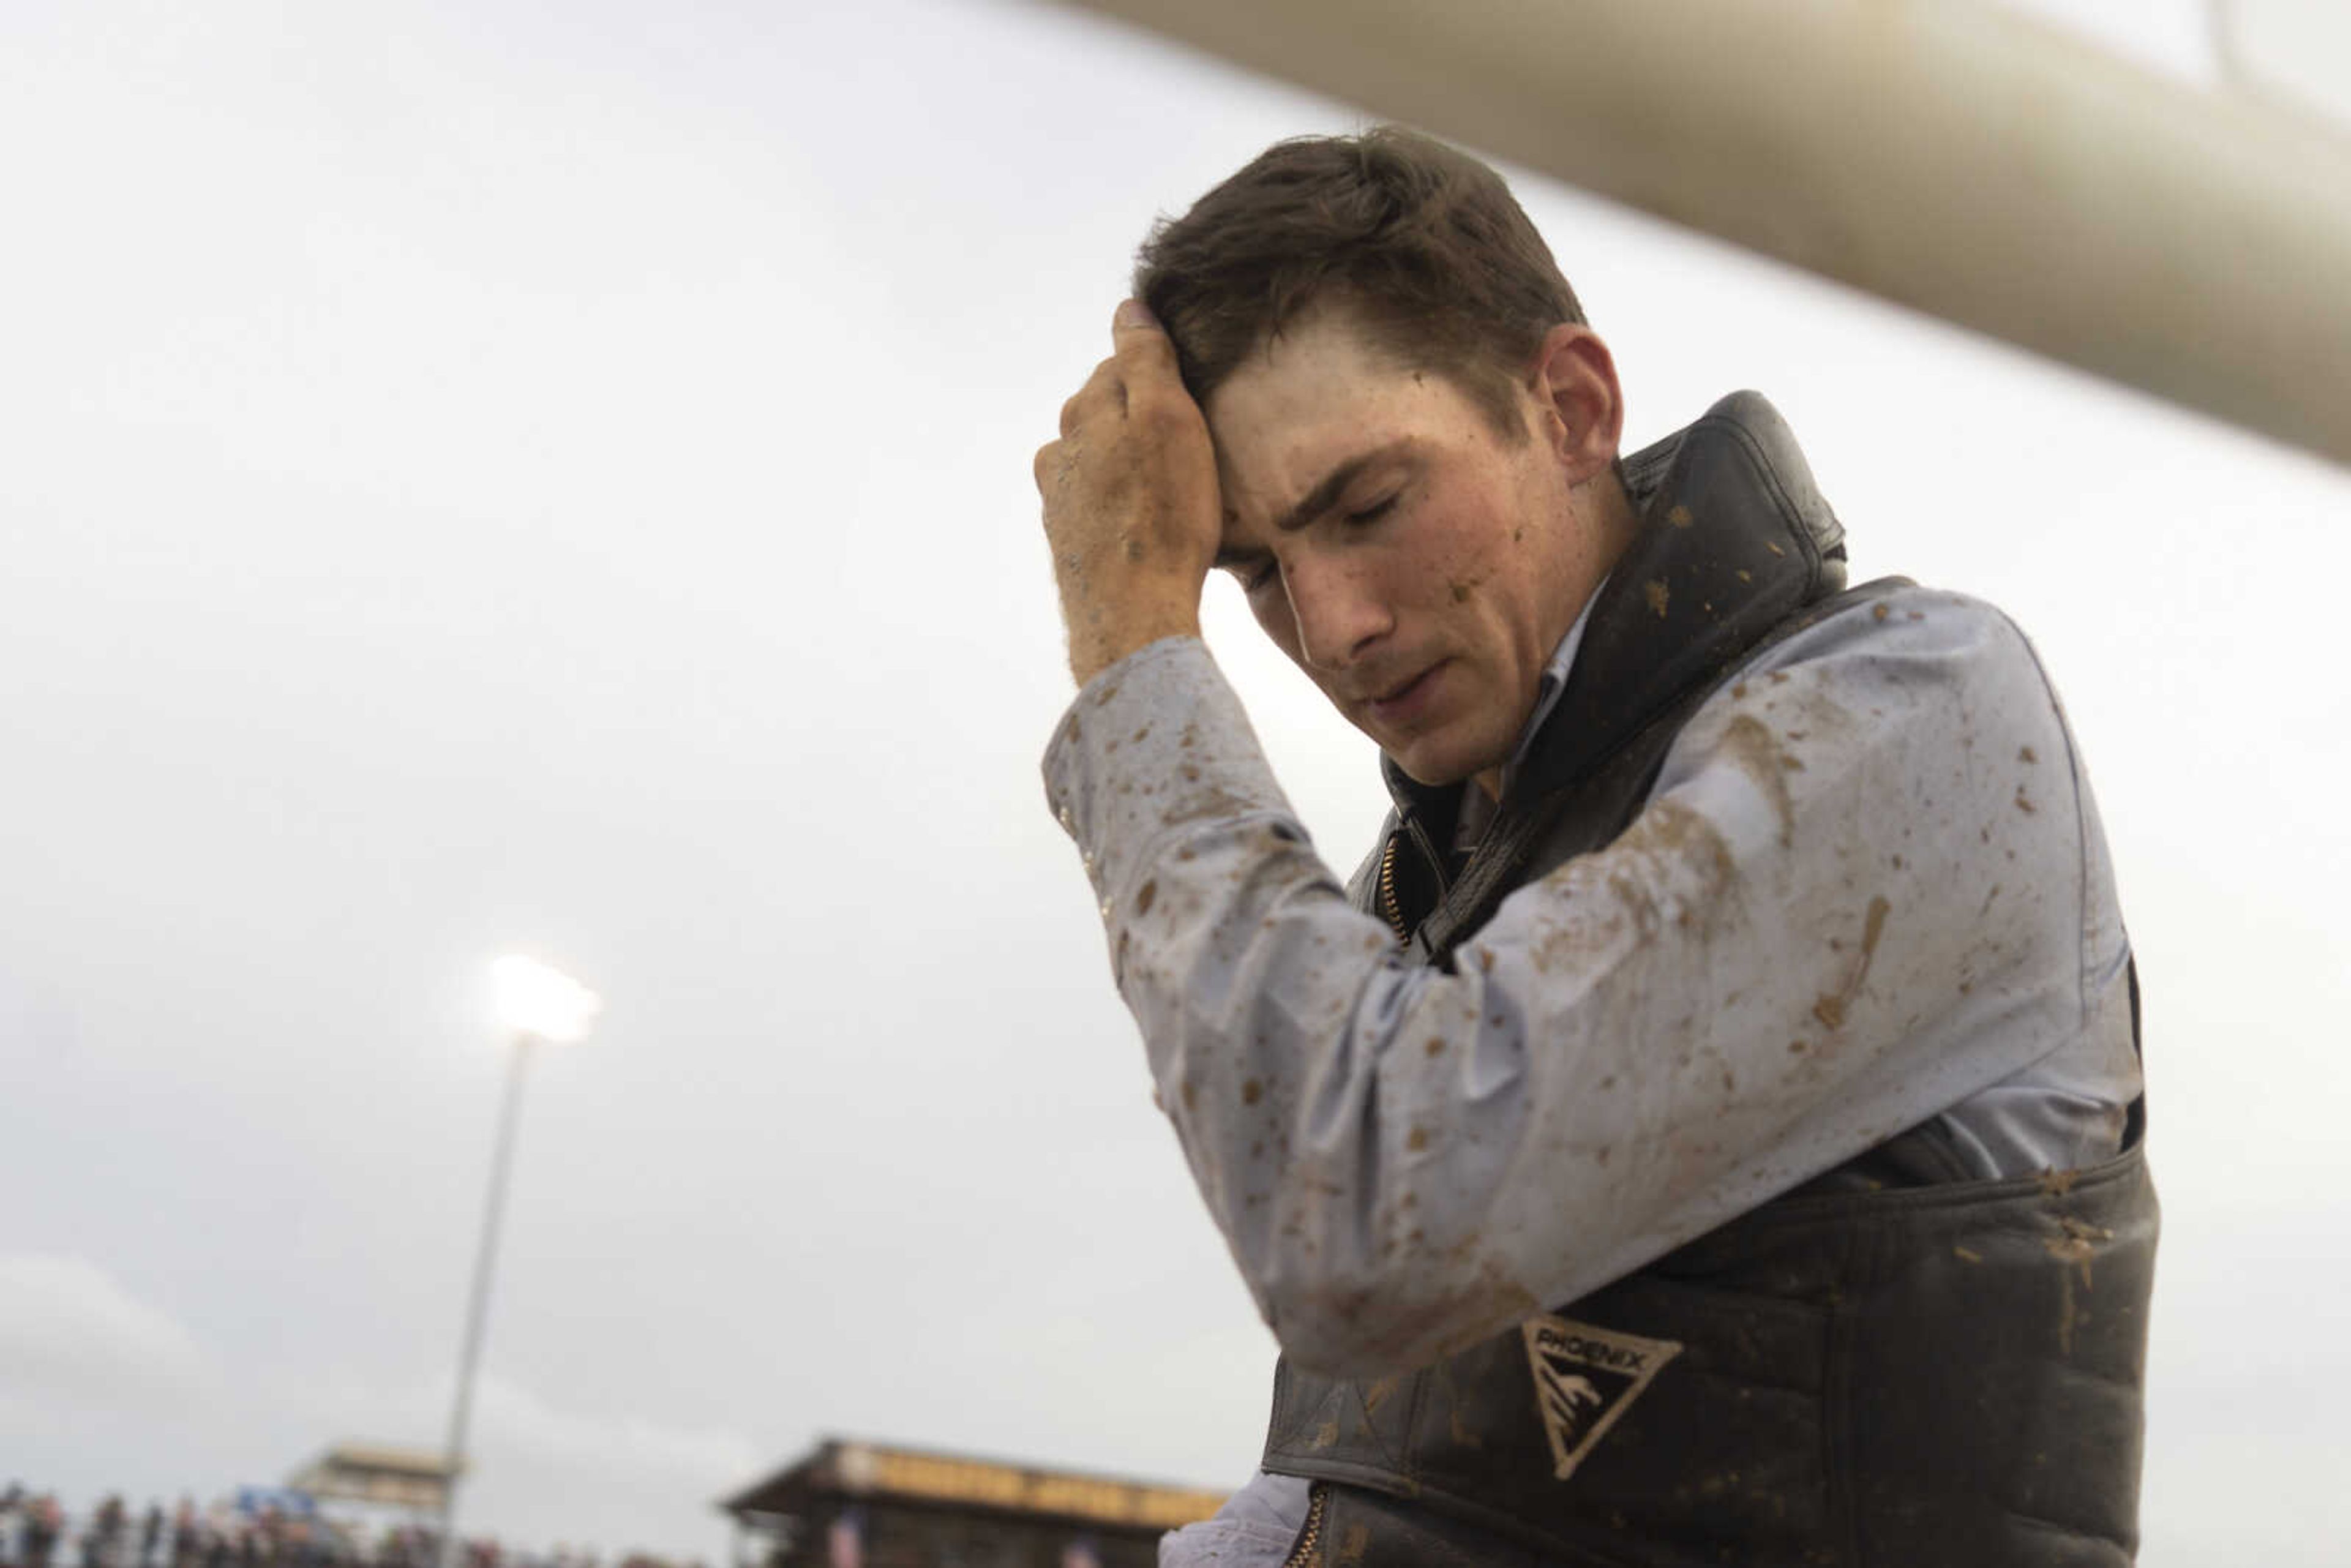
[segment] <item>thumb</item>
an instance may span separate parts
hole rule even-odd
[[[1128,298],[1120,303],[1113,316],[1113,356],[1132,371],[1172,379],[1179,377],[1176,348],[1154,313],[1141,299]]]

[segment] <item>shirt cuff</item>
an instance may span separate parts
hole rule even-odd
[[[1270,814],[1295,821],[1238,698],[1200,639],[1186,636],[1155,641],[1095,675],[1066,710],[1044,755],[1043,772],[1049,807],[1079,847],[1098,899],[1108,908],[1178,837]]]

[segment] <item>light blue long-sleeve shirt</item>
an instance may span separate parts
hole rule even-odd
[[[1237,699],[1197,640],[1157,642],[1100,674],[1071,705],[1046,756],[1048,794],[1095,883],[1117,979],[1199,1189],[1284,1353],[1316,1371],[1368,1377],[1426,1363],[1583,1295],[1920,1122],[1940,1116],[1973,1175],[1992,1179],[2110,1156],[2139,1082],[2124,978],[2128,952],[2094,803],[2058,703],[2027,641],[2000,612],[1959,595],[1908,589],[1836,615],[1774,646],[1700,708],[1676,739],[1642,814],[1616,841],[1514,892],[1444,970],[1406,965],[1384,925],[1353,909],[1280,795]],[[1163,1565],[1279,1563],[1304,1512],[1304,1482],[1260,1476],[1214,1521],[1168,1537]]]

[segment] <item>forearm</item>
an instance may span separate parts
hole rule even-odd
[[[1049,793],[1094,881],[1119,989],[1139,1024],[1157,1088],[1204,1197],[1260,1308],[1290,1349],[1319,1363],[1351,1357],[1356,1333],[1378,1340],[1382,1355],[1405,1351],[1432,1312],[1402,1306],[1398,1287],[1451,1291],[1437,1259],[1470,1240],[1481,1191],[1498,1180],[1521,1111],[1515,1095],[1485,1092],[1513,1076],[1523,1050],[1515,1018],[1489,1025],[1479,984],[1403,965],[1384,925],[1349,907],[1337,878],[1314,854],[1263,758],[1238,701],[1196,641],[1155,643],[1105,674],[1072,705],[1046,759]],[[1433,1173],[1424,1205],[1411,1183]]]

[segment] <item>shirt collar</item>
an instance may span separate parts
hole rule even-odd
[[[1593,611],[1606,582],[1605,577],[1595,587],[1550,658],[1539,678],[1535,700],[1513,751],[1500,776],[1502,793],[1507,797],[1539,732],[1559,702]],[[1455,848],[1465,849],[1476,843],[1497,807],[1473,781],[1465,781],[1456,821]]]

